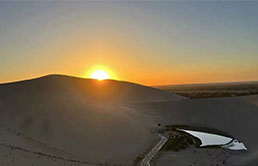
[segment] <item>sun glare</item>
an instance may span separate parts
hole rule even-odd
[[[105,79],[110,79],[110,77],[108,73],[106,71],[102,70],[98,70],[94,71],[91,75],[90,78],[99,80],[100,81],[104,80]]]
[[[96,79],[100,81],[107,79],[111,79],[116,80],[117,78],[116,74],[109,68],[107,66],[101,65],[96,65],[94,66],[89,69],[88,69],[87,73],[85,73],[84,77],[87,78]]]

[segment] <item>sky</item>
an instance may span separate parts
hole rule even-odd
[[[50,74],[62,74],[83,77],[87,77],[87,73],[97,66],[103,66],[114,73],[115,79],[128,81],[148,85],[180,84],[218,82],[258,80],[258,2],[234,1],[219,1],[215,2],[200,1],[80,1],[73,2],[65,1],[40,1],[36,2],[28,1],[6,2],[0,1],[0,83],[4,83],[32,78]]]

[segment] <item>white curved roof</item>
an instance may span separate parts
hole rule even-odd
[[[223,136],[215,134],[208,133],[197,131],[188,130],[184,129],[179,129],[177,130],[183,131],[190,134],[195,137],[199,138],[201,140],[201,144],[200,147],[204,146],[213,145],[224,145],[229,143],[234,140],[233,139],[233,138]]]
[[[246,146],[241,142],[233,138],[228,137],[220,135],[208,133],[197,131],[188,130],[184,129],[178,129],[179,131],[183,131],[191,135],[200,139],[201,141],[201,143],[200,147],[212,145],[218,145],[222,147],[223,148],[233,150],[247,150]]]

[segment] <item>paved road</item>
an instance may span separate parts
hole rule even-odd
[[[150,166],[150,162],[151,160],[158,152],[167,141],[168,140],[165,136],[161,135],[158,135],[162,138],[161,139],[155,146],[145,157],[142,161],[141,164],[141,166]]]

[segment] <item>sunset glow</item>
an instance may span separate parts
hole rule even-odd
[[[153,2],[112,3],[104,1],[99,3],[81,1],[73,4],[60,2],[56,4],[51,2],[43,3],[17,3],[0,2],[0,20],[1,24],[0,33],[0,48],[1,52],[0,61],[0,83],[4,83],[28,79],[55,73],[86,78],[90,78],[93,73],[98,70],[103,70],[109,75],[109,79],[115,79],[148,85],[184,84],[199,83],[244,81],[253,81],[258,80],[258,37],[257,33],[258,27],[257,17],[258,13],[258,4],[253,4],[249,2],[237,3],[232,2],[222,3],[183,3],[164,1],[159,3]]]
[[[84,77],[87,78],[96,79],[100,81],[107,79],[117,79],[117,77],[111,69],[103,65],[97,65],[95,66],[94,66],[87,70],[87,71]]]
[[[91,74],[90,78],[99,80],[100,81],[104,80],[105,79],[110,79],[110,77],[108,73],[106,71],[102,70],[97,70]]]

